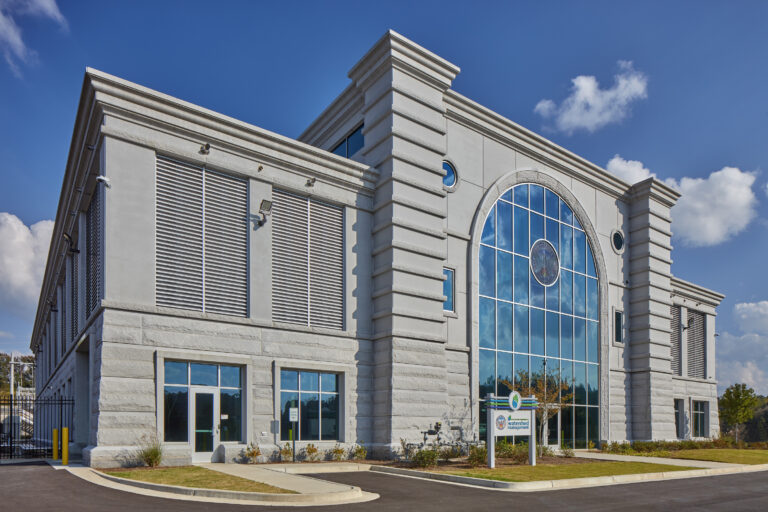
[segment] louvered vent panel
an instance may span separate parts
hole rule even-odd
[[[315,201],[310,201],[310,264],[309,268],[310,284],[310,325],[343,330],[343,313],[344,309],[343,284],[344,273],[343,264],[344,237],[343,228],[343,208]]]
[[[670,337],[671,359],[671,367],[673,375],[682,375],[681,356],[681,324],[681,310],[679,306],[671,306],[671,332]]]
[[[92,313],[100,301],[101,295],[100,285],[101,279],[101,263],[100,259],[101,237],[101,190],[98,184],[93,192],[91,201],[86,214],[86,318]]]
[[[205,171],[205,311],[246,317],[247,301],[247,181],[213,172]]]
[[[59,307],[58,317],[60,323],[59,328],[59,332],[61,348],[61,353],[65,353],[67,342],[67,328],[66,330],[67,316],[66,280],[60,287],[60,295],[61,299]]]
[[[706,378],[706,353],[705,344],[706,340],[705,331],[705,318],[703,313],[688,310],[688,324],[690,327],[686,330],[687,334],[688,362],[688,376],[696,378]]]
[[[272,270],[273,282],[272,311],[274,320],[284,322],[308,325],[308,199],[273,188],[272,227]]]
[[[201,168],[157,156],[156,238],[156,300],[158,305],[183,309],[202,311],[203,307],[203,172]]]
[[[70,257],[71,271],[72,281],[70,291],[71,289],[71,301],[70,305],[71,325],[71,331],[70,336],[73,342],[79,333],[78,318],[78,301],[79,279],[79,274],[78,261],[79,253],[73,253]]]

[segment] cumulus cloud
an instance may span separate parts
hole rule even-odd
[[[607,164],[606,169],[613,174],[627,182],[633,184],[644,180],[650,177],[657,176],[644,166],[642,162],[634,160],[626,160],[617,154]]]
[[[768,336],[752,333],[739,336],[724,332],[718,338],[716,349],[718,386],[720,393],[734,383],[745,383],[754,389],[759,394],[768,395]]]
[[[712,173],[706,178],[693,178],[683,177],[679,182],[672,178],[665,180],[667,184],[676,189],[682,194],[676,205],[672,208],[673,233],[685,245],[693,247],[713,246],[728,240],[743,231],[756,216],[757,199],[752,189],[756,178],[754,173],[746,172],[734,167],[725,167],[720,170]]]
[[[0,212],[0,238],[3,242],[0,246],[0,309],[23,318],[33,314],[37,304],[53,228],[54,222],[50,220],[40,221],[28,227],[16,216],[6,212]]]
[[[571,94],[558,105],[552,99],[543,99],[534,107],[534,112],[553,123],[553,128],[569,135],[578,130],[593,132],[607,125],[620,122],[629,115],[631,103],[647,97],[648,77],[643,73],[635,70],[631,61],[618,61],[619,71],[614,77],[614,83],[610,88],[602,89],[595,76],[580,75],[572,79]]]
[[[16,21],[19,17],[25,16],[46,18],[55,22],[64,30],[68,29],[68,24],[57,5],[56,0],[0,0],[0,50],[11,70],[17,77],[21,76],[19,63],[28,64],[35,58],[35,52],[26,45],[22,37],[22,31]]]
[[[751,332],[768,335],[768,301],[762,301],[751,303],[739,303],[734,306],[734,313],[739,322],[740,328],[745,332]]]

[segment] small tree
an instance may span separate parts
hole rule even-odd
[[[722,396],[719,400],[719,413],[721,418],[729,425],[733,426],[736,433],[736,440],[738,443],[738,433],[740,425],[750,420],[754,417],[755,409],[758,405],[759,401],[753,389],[744,384],[734,384],[727,388]]]
[[[546,365],[543,370],[532,372],[529,378],[527,371],[520,371],[516,376],[514,388],[511,382],[506,380],[500,381],[510,389],[516,389],[524,396],[534,396],[539,404],[536,412],[536,417],[540,426],[537,443],[539,457],[542,453],[544,435],[549,419],[553,417],[561,410],[571,406],[573,395],[568,384],[560,380],[559,372],[556,368],[547,370]]]

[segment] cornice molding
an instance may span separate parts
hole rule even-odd
[[[715,307],[719,305],[726,296],[722,294],[676,277],[671,277],[672,293],[679,296],[684,297]]]

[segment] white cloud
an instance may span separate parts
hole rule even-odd
[[[14,337],[12,333],[5,331],[0,331],[0,339],[7,339],[12,338]]]
[[[0,212],[0,283],[0,308],[19,317],[26,317],[34,313],[38,300],[54,223],[50,220],[40,221],[28,227],[16,216],[5,212]]]
[[[650,177],[654,177],[657,175],[644,167],[642,162],[634,160],[625,160],[620,155],[616,154],[608,163],[606,167],[607,170],[625,181],[632,184],[642,181]]]
[[[762,301],[751,303],[739,303],[734,306],[734,313],[739,322],[740,328],[745,332],[751,332],[768,335],[768,301]]]
[[[724,391],[727,387],[735,383],[745,383],[754,389],[759,394],[768,395],[768,337],[753,333],[738,336],[725,332],[718,337],[716,343],[717,373],[718,387],[720,392]]]
[[[19,78],[21,74],[19,63],[29,64],[35,56],[34,51],[27,47],[22,37],[22,32],[16,21],[17,17],[24,16],[40,17],[53,20],[65,31],[68,27],[67,22],[59,9],[55,0],[0,0],[0,50],[11,70]]]
[[[635,70],[631,61],[618,61],[619,71],[614,77],[614,83],[612,87],[603,90],[594,76],[579,75],[572,80],[571,94],[559,106],[551,99],[543,99],[534,107],[534,112],[546,119],[554,121],[554,129],[570,134],[581,129],[593,132],[609,124],[620,122],[629,115],[631,102],[647,98],[648,77],[643,73]]]
[[[746,172],[734,167],[725,167],[720,170],[712,173],[706,178],[692,178],[684,177],[679,181],[670,178],[664,182],[680,191],[682,195],[672,210],[673,234],[685,245],[693,247],[713,246],[723,242],[742,232],[756,216],[757,199],[752,189],[755,179],[754,173]]]

